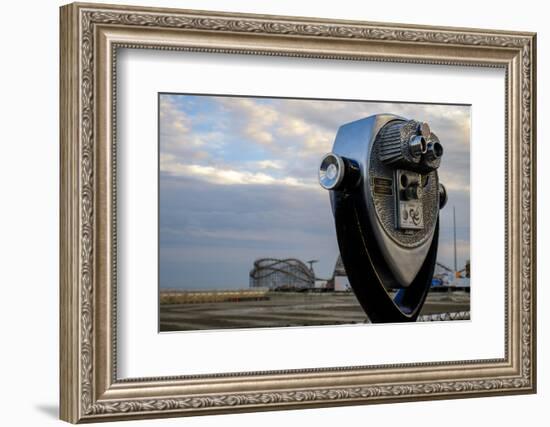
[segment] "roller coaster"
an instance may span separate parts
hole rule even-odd
[[[283,259],[265,258],[255,260],[252,269],[249,274],[249,282],[250,288],[267,288],[271,290],[284,291],[308,290],[314,287],[315,283],[315,275],[312,268],[305,265],[302,261],[292,258]]]

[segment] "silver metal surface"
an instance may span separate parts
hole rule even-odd
[[[432,133],[428,138],[427,149],[423,159],[423,164],[426,166],[427,170],[435,170],[439,168],[441,163],[441,159],[443,155],[444,151],[443,147],[436,135]]]
[[[424,138],[428,138],[430,136],[431,132],[429,125],[425,122],[421,122],[418,127],[418,131]]]
[[[427,143],[424,137],[420,135],[412,136],[409,140],[409,149],[412,155],[416,158],[420,157],[421,155],[426,153],[427,149]]]
[[[427,173],[435,170],[440,166],[441,158],[443,154],[443,148],[437,136],[431,132],[429,125],[427,123],[414,120],[402,121],[404,120],[394,121],[389,123],[380,130],[377,140],[380,145],[380,160],[384,163],[396,167],[400,167],[417,171],[423,173]]]
[[[341,157],[332,153],[328,153],[323,158],[319,170],[319,184],[325,189],[330,190],[337,189],[342,182],[345,174],[345,168],[344,163]]]
[[[403,230],[422,230],[424,227],[424,221],[422,197],[421,175],[415,172],[398,169],[395,172],[395,183],[397,190],[395,195],[396,199],[396,228]]]
[[[382,222],[377,215],[372,197],[365,197],[367,219],[371,223],[377,244],[386,262],[401,286],[408,287],[417,274],[425,259],[432,241],[435,225],[435,220],[431,226],[425,228],[425,234],[415,247],[403,246],[385,231]],[[371,195],[371,179],[364,179],[368,174],[374,142],[381,128],[392,121],[407,122],[405,119],[391,114],[380,114],[346,124],[340,127],[337,133],[333,148],[333,153],[355,161],[359,166],[363,179],[360,184],[360,190],[366,195]]]
[[[380,185],[373,185],[371,194],[372,200],[376,215],[386,233],[401,246],[409,248],[417,247],[430,237],[429,233],[435,225],[437,218],[437,204],[438,177],[435,171],[422,175],[422,187],[416,191],[409,191],[409,193],[415,193],[422,202],[424,227],[420,229],[409,229],[406,233],[401,230],[398,223],[399,207],[398,201],[401,190],[399,183],[401,176],[396,177],[395,165],[387,165],[379,160],[380,150],[381,145],[377,136],[373,144],[368,168],[369,180],[378,182],[382,179],[386,179],[392,183],[392,198],[380,192]],[[407,184],[419,181],[415,178],[418,172],[400,168],[410,174]],[[411,200],[408,196],[405,200]]]
[[[419,134],[419,123],[415,121],[395,120],[390,122],[380,130],[377,139],[380,145],[379,150],[380,159],[383,163],[397,167],[405,167],[410,168],[420,164],[422,154],[426,152],[427,147],[427,143],[424,137]]]

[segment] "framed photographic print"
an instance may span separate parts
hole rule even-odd
[[[347,324],[412,320],[465,320],[470,310],[469,274],[470,172],[470,105],[365,102],[357,101],[169,93],[159,93],[159,307],[161,332],[174,331]],[[437,262],[429,261],[430,273],[416,284],[424,291],[413,305],[414,316],[404,314],[402,309],[384,310],[376,294],[360,295],[362,288],[373,283],[373,279],[349,281],[345,265],[358,271],[366,268],[368,260],[359,259],[362,266],[354,268],[345,254],[341,257],[328,192],[319,185],[318,171],[324,155],[329,152],[340,124],[356,121],[355,127],[374,119],[387,122],[381,129],[410,128],[416,138],[418,123],[395,118],[412,116],[425,118],[440,136],[428,129],[424,158],[428,162],[428,148],[433,151],[433,167],[412,163],[394,167],[395,160],[372,164],[372,200],[380,205],[381,231],[389,230],[388,236],[415,241],[406,250],[420,262],[411,271],[415,277],[428,254],[421,253],[423,240],[426,248],[437,239]],[[406,289],[396,280],[385,278],[384,283],[394,301],[399,290],[403,296]],[[424,194],[397,201],[395,196],[417,190]],[[382,251],[383,243],[367,239],[371,252]],[[355,249],[351,240],[342,234],[342,247]],[[390,269],[405,273],[403,258]],[[438,213],[441,209],[438,236],[433,235]],[[383,269],[384,260],[372,261],[377,271]],[[445,199],[435,208],[440,186]],[[400,189],[394,189],[394,176],[398,172]],[[392,211],[396,202],[402,206],[402,210]],[[395,228],[398,213],[403,223]],[[420,187],[414,180],[423,176]],[[443,210],[448,202],[453,208]]]
[[[61,7],[61,418],[72,423],[94,421],[527,393],[536,391],[535,278],[535,92],[535,34],[528,33],[88,4],[73,4]]]

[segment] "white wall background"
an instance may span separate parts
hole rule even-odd
[[[0,157],[0,299],[1,348],[0,353],[0,419],[2,425],[44,426],[62,424],[57,419],[58,391],[58,193],[58,6],[63,4],[56,0],[5,3],[2,7],[0,85],[0,142],[2,149]],[[546,143],[550,127],[542,118],[550,116],[550,102],[544,96],[549,93],[546,76],[550,75],[550,35],[544,3],[532,0],[485,3],[478,1],[445,2],[425,1],[360,2],[349,0],[310,2],[303,0],[280,0],[269,2],[237,0],[163,0],[158,2],[133,0],[133,4],[187,8],[363,20],[533,31],[538,32],[538,141],[539,187],[538,218],[539,265],[538,278],[538,327],[539,391],[537,395],[517,396],[288,411],[130,422],[123,425],[176,425],[199,426],[232,425],[247,426],[312,425],[316,426],[357,425],[464,426],[490,423],[497,426],[547,425],[550,381],[548,371],[550,340],[546,333],[550,324],[550,313],[546,306],[550,293],[546,285],[550,271],[546,258],[550,250],[550,243],[542,238],[549,235],[550,227],[544,218],[550,218],[550,205],[545,196],[550,181],[550,170],[542,167],[550,161],[550,148]]]

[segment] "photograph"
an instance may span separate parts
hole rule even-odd
[[[171,93],[158,93],[159,207],[159,332],[429,321],[470,320],[470,105],[232,95]]]

